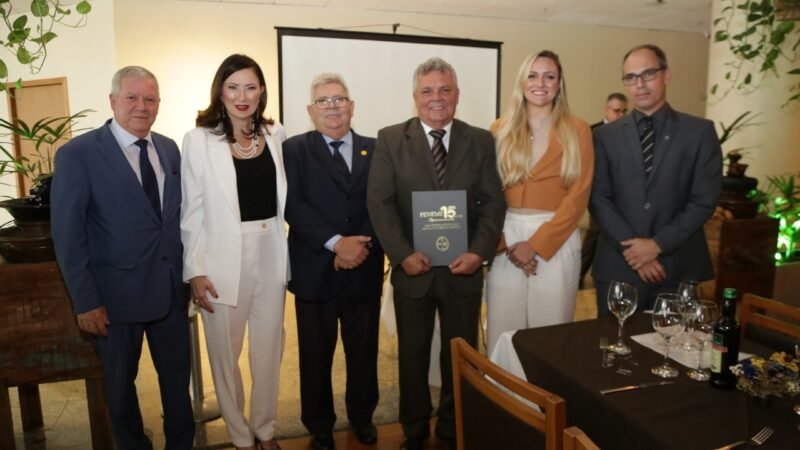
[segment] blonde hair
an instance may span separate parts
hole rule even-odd
[[[579,142],[567,101],[566,88],[562,67],[558,55],[551,51],[545,50],[527,56],[520,67],[509,106],[498,121],[496,136],[497,160],[498,168],[504,188],[528,179],[531,168],[532,154],[530,142],[531,130],[528,120],[527,103],[524,94],[524,89],[531,65],[536,58],[547,58],[552,60],[558,68],[559,90],[554,99],[551,114],[551,131],[563,149],[560,178],[562,184],[566,189],[577,179],[581,171]]]

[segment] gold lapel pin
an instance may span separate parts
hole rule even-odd
[[[366,149],[362,149],[360,153],[362,156],[366,156],[368,152],[367,151]]]

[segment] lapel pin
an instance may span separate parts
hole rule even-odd
[[[367,154],[368,153],[366,149],[362,149],[360,152],[360,153],[362,156],[366,156]]]

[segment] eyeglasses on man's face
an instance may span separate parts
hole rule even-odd
[[[637,79],[640,79],[645,82],[654,80],[656,77],[659,71],[666,70],[663,68],[651,68],[645,70],[638,74],[634,73],[630,73],[624,74],[622,78],[623,84],[629,86],[637,84]]]
[[[342,107],[348,104],[350,98],[343,96],[337,96],[335,97],[322,97],[317,99],[312,102],[317,109],[322,109],[337,108]]]

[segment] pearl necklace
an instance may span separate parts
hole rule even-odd
[[[250,146],[246,148],[242,148],[236,141],[232,143],[232,147],[236,156],[242,159],[251,159],[256,156],[259,148],[259,133],[255,132]]]

